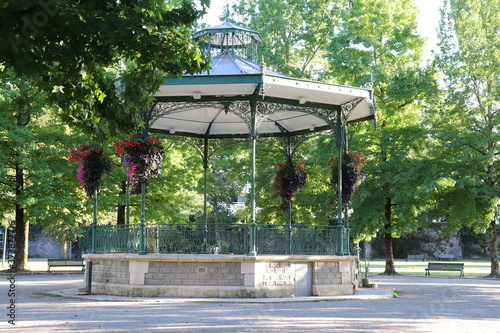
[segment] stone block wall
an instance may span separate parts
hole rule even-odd
[[[354,261],[329,261],[323,262],[319,261],[314,263],[313,270],[313,295],[318,296],[330,296],[354,294],[358,286],[357,273],[354,267]]]
[[[101,283],[124,284],[129,284],[130,280],[129,265],[128,261],[98,260],[97,260],[93,261],[92,272],[92,282]]]
[[[84,254],[87,263],[92,262],[92,292],[115,295],[149,297],[153,296],[174,297],[249,298],[284,297],[307,296],[329,296],[354,294],[356,287],[355,257],[319,256],[281,256],[207,255],[146,255],[124,254]]]
[[[313,279],[313,285],[321,285],[342,284],[342,275],[339,269],[339,262],[318,262],[314,264]]]
[[[196,263],[162,262],[149,262],[149,272],[145,274],[145,285],[181,285],[204,286],[243,286],[243,276],[241,273],[241,263],[235,262],[218,262]]]

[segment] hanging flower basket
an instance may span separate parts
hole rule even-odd
[[[110,173],[112,170],[112,166],[106,154],[100,146],[88,145],[83,144],[77,149],[70,149],[70,154],[68,157],[68,161],[75,161],[79,163],[79,166],[77,172],[77,177],[81,185],[85,190],[88,197],[93,197],[98,189],[102,175],[106,173]]]
[[[364,168],[366,164],[366,156],[349,153],[346,153],[343,158],[342,165],[342,202],[345,207],[351,200],[352,196],[365,179],[366,175]],[[338,170],[337,159],[336,157],[332,159],[331,175],[332,173],[330,184],[338,194]],[[338,195],[331,202],[332,206],[336,206],[338,202]]]
[[[139,194],[141,191],[141,182],[143,182],[147,185],[149,185],[149,179],[152,177],[159,179],[160,171],[164,156],[164,146],[160,140],[153,138],[140,138],[133,135],[119,141],[115,142],[114,146],[116,154],[123,154],[122,163],[132,186],[131,194]]]
[[[277,208],[281,211],[285,211],[287,210],[292,199],[298,192],[301,189],[305,186],[307,180],[307,176],[304,170],[305,169],[305,165],[303,161],[299,162],[277,163],[274,166],[277,170],[274,180],[274,196],[281,196],[282,204]]]

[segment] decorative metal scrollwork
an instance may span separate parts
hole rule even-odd
[[[250,101],[237,101],[229,102],[229,107],[228,111],[236,115],[242,119],[245,122],[249,129],[250,129],[251,125],[251,110]]]
[[[151,125],[158,120],[164,116],[186,110],[198,108],[223,108],[223,104],[220,102],[155,102],[148,110],[148,117],[149,125]]]
[[[359,97],[340,106],[340,113],[338,106],[334,106],[330,109],[299,105],[290,105],[273,102],[257,101],[255,118],[257,133],[260,126],[264,121],[274,114],[281,112],[298,112],[311,115],[322,120],[336,131],[338,121],[345,125],[349,117],[358,104],[362,102],[365,98]],[[231,113],[239,117],[247,125],[250,134],[252,125],[251,101],[245,100],[223,101],[176,102],[157,102],[147,109],[148,122],[150,126],[162,117],[184,111],[189,110],[205,108],[216,109],[226,113]]]
[[[159,119],[167,115],[171,115],[182,111],[191,109],[210,108],[218,109],[226,113],[233,113],[243,120],[246,125],[250,128],[251,122],[250,101],[239,101],[221,102],[217,101],[211,102],[158,102],[148,109],[148,118],[150,126]]]
[[[350,114],[352,111],[364,98],[360,97],[356,99],[342,105],[341,104],[341,109],[343,114],[346,113]]]
[[[283,138],[285,144],[284,147],[284,153],[287,159],[288,160],[292,160],[295,152],[301,144],[311,137],[313,136],[309,135],[305,135],[303,134],[301,135],[291,136],[289,135],[289,131],[287,130],[282,126],[278,123],[276,121],[275,125],[279,128]]]
[[[265,96],[267,90],[271,85],[268,83],[262,83],[260,86],[260,94],[263,96]]]
[[[331,126],[336,122],[337,115],[337,111],[335,110],[326,109],[303,106],[290,105],[268,102],[258,102],[258,112],[266,118],[271,115],[279,112],[286,111],[299,112],[312,115],[324,121]]]
[[[373,85],[373,81],[369,81],[371,82],[368,82],[361,86],[361,88],[368,89],[373,89],[374,83]]]

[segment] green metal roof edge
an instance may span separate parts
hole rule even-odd
[[[359,90],[369,92],[372,98],[373,89],[336,84],[332,83],[309,80],[283,76],[267,73],[259,73],[255,74],[239,74],[217,75],[190,75],[179,78],[166,78],[162,85],[177,85],[216,84],[236,84],[259,83],[264,82],[264,77],[267,77],[291,81],[297,81],[305,83],[315,84],[341,88]]]
[[[246,95],[230,96],[202,96],[198,99],[195,99],[191,96],[159,96],[155,97],[155,100],[162,103],[175,102],[186,102],[190,103],[195,102],[224,102],[243,101],[250,100],[251,94]]]
[[[180,78],[168,78],[164,79],[163,85],[184,85],[217,84],[240,84],[257,83],[257,84],[262,82],[262,74],[238,74],[234,75],[202,75],[184,76]]]

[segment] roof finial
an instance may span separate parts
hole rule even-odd
[[[228,22],[230,14],[229,9],[229,4],[227,1],[226,6],[225,21]]]

